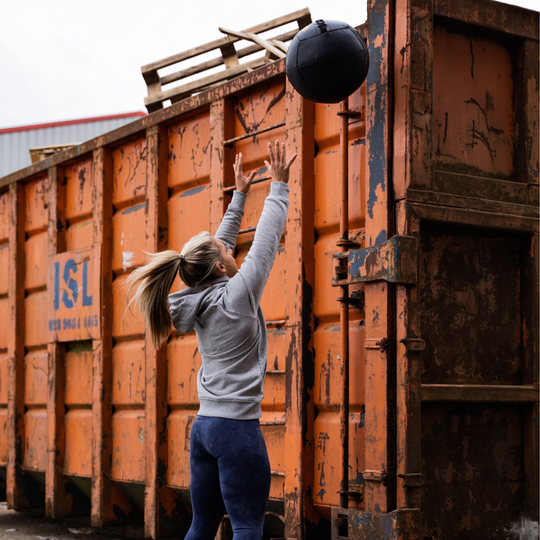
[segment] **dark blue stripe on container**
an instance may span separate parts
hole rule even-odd
[[[185,197],[194,195],[203,191],[206,189],[206,186],[201,186],[199,187],[193,188],[183,193],[180,197]]]
[[[122,215],[131,213],[145,208],[146,207],[146,203],[142,203],[126,209],[122,212]]]

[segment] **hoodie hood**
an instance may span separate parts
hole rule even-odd
[[[207,284],[186,289],[169,295],[168,300],[170,307],[169,311],[174,327],[181,333],[188,333],[193,331],[197,317],[204,312],[209,304],[216,301],[222,294],[225,286],[230,279],[227,277],[221,277]]]

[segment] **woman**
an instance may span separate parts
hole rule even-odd
[[[275,259],[287,216],[289,169],[297,154],[286,162],[285,145],[276,141],[275,149],[269,144],[270,163],[265,162],[273,181],[259,221],[252,246],[239,271],[233,253],[244,211],[245,200],[255,173],[245,178],[242,167],[242,154],[237,155],[234,166],[236,190],[215,237],[206,232],[194,237],[184,245],[181,254],[167,251],[153,255],[150,263],[132,272],[128,294],[135,285],[139,287],[133,299],[140,308],[156,349],[169,337],[171,322],[180,333],[196,332],[203,364],[196,378],[200,408],[191,430],[190,447],[191,493],[193,521],[186,540],[213,540],[225,512],[229,515],[235,539],[262,539],[264,520],[270,486],[270,467],[266,448],[259,424],[264,377],[266,372],[267,336],[265,322],[260,305],[262,293]],[[177,274],[189,289],[168,295]]]

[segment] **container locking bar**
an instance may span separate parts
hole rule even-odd
[[[222,142],[223,146],[232,147],[234,143],[245,139],[250,137],[254,137],[260,134],[282,127],[286,125],[286,120],[277,124],[253,131],[232,139],[226,140]],[[253,185],[265,181],[270,180],[272,177],[268,175],[266,176],[257,178],[252,181],[251,185]],[[234,191],[237,188],[234,184],[233,186],[228,186],[222,189],[225,193]]]
[[[416,238],[411,236],[395,236],[385,242],[376,246],[359,249],[355,249],[332,255],[335,262],[332,286],[338,286],[375,281],[384,281],[402,284],[417,284],[417,261],[418,243]]]
[[[268,180],[272,178],[272,177],[269,175],[257,178],[252,181],[251,185],[257,184]],[[232,186],[230,186],[223,188],[223,192],[226,193],[232,192],[237,189],[235,185]]]
[[[225,140],[222,143],[223,146],[232,146],[236,142],[243,140],[250,137],[254,137],[257,135],[282,127],[286,125],[286,120],[277,124],[271,125],[258,130],[255,130],[245,134],[231,139]]]

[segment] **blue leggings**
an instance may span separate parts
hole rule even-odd
[[[225,512],[229,515],[234,534],[234,540],[258,540],[262,539],[264,522],[270,487],[270,467],[265,443],[258,420],[236,420],[211,417],[197,416],[192,426],[190,441],[191,497],[193,513],[193,521],[185,540],[213,540]]]

